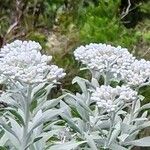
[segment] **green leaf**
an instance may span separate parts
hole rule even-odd
[[[5,147],[0,146],[0,150],[7,150],[7,148]]]
[[[84,143],[86,143],[86,141],[77,142],[75,141],[72,141],[68,142],[60,144],[55,145],[50,147],[49,150],[71,150],[76,148],[80,145]]]
[[[146,137],[136,140],[125,143],[128,145],[131,145],[143,147],[150,147],[150,136]]]

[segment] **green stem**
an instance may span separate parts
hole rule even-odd
[[[22,145],[21,144],[22,148],[21,150],[25,150],[27,145],[28,145],[28,141],[27,137],[28,131],[28,127],[30,119],[30,107],[31,97],[31,93],[32,89],[31,91],[31,85],[29,85],[27,93],[25,106],[25,110],[24,115],[25,113],[24,123],[23,130]]]

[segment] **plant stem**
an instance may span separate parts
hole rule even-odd
[[[110,127],[108,137],[106,141],[107,143],[105,145],[106,149],[107,149],[110,143],[109,142],[113,131],[114,125],[115,116],[115,112],[112,112],[110,119]]]
[[[109,85],[109,78],[107,70],[104,75],[104,85]]]
[[[132,102],[132,107],[131,105],[132,109],[131,107],[131,113],[129,123],[132,124],[134,123],[132,121],[134,117],[134,113],[137,100],[136,102],[136,100]]]
[[[28,127],[30,119],[30,107],[31,97],[31,93],[32,89],[31,91],[31,85],[29,85],[27,91],[26,101],[24,102],[26,102],[25,105],[25,109],[24,116],[25,114],[24,123],[23,130],[22,145],[21,144],[22,148],[21,150],[25,150],[27,145],[28,145],[28,141],[27,137],[28,131]]]

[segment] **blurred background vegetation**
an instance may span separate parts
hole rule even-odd
[[[61,67],[65,68],[67,75],[65,80],[63,80],[63,88],[71,88],[71,81],[73,77],[77,75],[84,76],[88,76],[88,74],[84,72],[79,71],[80,64],[75,61],[73,55],[73,50],[78,46],[82,44],[87,44],[91,42],[100,42],[115,45],[120,45],[127,48],[135,55],[140,58],[150,59],[150,0],[0,0],[0,48],[6,43],[10,42],[16,39],[30,40],[34,40],[40,43],[43,47],[43,53],[51,54],[54,58],[54,62],[55,62]],[[150,98],[150,92],[149,87],[145,89],[140,92]]]

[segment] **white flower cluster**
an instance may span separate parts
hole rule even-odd
[[[127,86],[120,86],[122,87],[118,86],[116,88],[118,91],[119,95],[118,99],[123,101],[126,102],[130,102],[138,99],[138,92],[134,90]]]
[[[150,61],[147,61],[143,59],[139,60],[135,60],[131,65],[126,68],[125,68],[120,71],[121,73],[122,79],[124,79],[127,83],[128,85],[132,86],[136,86],[141,85],[146,83],[149,84],[150,82]]]
[[[81,46],[77,48],[74,52],[75,58],[80,61],[88,67],[94,74],[107,73],[108,73],[110,79],[115,78],[120,80],[124,80],[129,86],[140,86],[143,84],[149,84],[150,82],[150,61],[147,61],[143,59],[139,60],[135,59],[132,54],[129,53],[128,50],[119,46],[118,47],[114,47],[109,45],[103,44],[98,44],[92,43],[90,44],[85,46]]]
[[[23,42],[19,40],[17,40],[9,44],[8,44],[1,49],[0,56],[0,73],[10,78],[20,80],[26,83],[37,83],[49,81],[55,81],[65,76],[65,73],[64,73],[62,68],[59,68],[55,65],[48,65],[52,58],[52,56],[50,56],[42,55],[40,51],[42,49],[41,48],[40,44],[33,41],[25,41]]]
[[[130,88],[125,86],[118,86],[114,88],[110,86],[108,86],[102,85],[101,87],[97,87],[95,91],[93,92],[91,96],[91,100],[95,101],[97,103],[98,107],[100,107],[106,109],[107,112],[110,112],[115,111],[118,106],[127,102],[130,102],[137,99],[137,95],[138,93]]]
[[[102,44],[101,43],[99,44],[92,43],[90,44],[85,46],[81,46],[77,48],[74,52],[75,59],[80,61],[84,64],[87,65],[88,68],[93,71],[104,72],[106,71],[113,74],[115,77],[116,75],[116,73],[120,73],[120,69],[123,68],[127,68],[125,67],[129,65],[134,61],[134,57],[128,51],[128,50],[119,46],[118,47],[114,47],[110,45]]]

